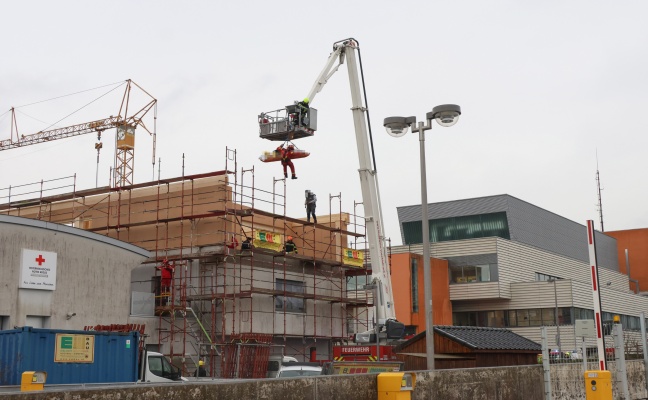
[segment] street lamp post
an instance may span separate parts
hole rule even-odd
[[[430,261],[430,250],[426,171],[425,142],[424,131],[432,129],[432,120],[436,120],[439,125],[446,127],[454,125],[458,120],[461,110],[458,105],[447,104],[434,107],[432,111],[426,114],[426,123],[420,122],[416,123],[416,117],[389,117],[384,119],[384,125],[388,134],[394,137],[400,137],[406,134],[410,126],[419,133],[420,151],[420,161],[422,216],[422,237],[424,272],[424,276],[426,336],[426,348],[427,370],[435,370],[434,360],[435,356],[434,347],[432,292],[432,277]]]

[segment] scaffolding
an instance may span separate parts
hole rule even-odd
[[[0,189],[0,213],[65,224],[121,240],[149,250],[153,255],[142,264],[148,268],[154,285],[157,340],[160,350],[187,374],[193,373],[200,360],[204,360],[212,376],[245,378],[262,377],[268,358],[274,347],[280,347],[283,354],[288,338],[301,338],[302,345],[289,349],[290,353],[306,358],[309,353],[308,343],[325,340],[330,345],[347,341],[351,333],[370,329],[373,323],[371,314],[372,296],[363,288],[347,289],[348,281],[362,275],[365,282],[370,282],[371,274],[367,267],[364,218],[358,214],[362,203],[354,203],[353,213],[342,212],[342,194],[329,195],[329,215],[319,215],[317,224],[286,215],[286,179],[273,179],[271,192],[255,186],[254,168],[238,170],[236,150],[225,148],[225,169],[197,175],[183,175],[179,177],[114,188],[109,186],[79,191],[76,186],[76,176]],[[164,291],[157,269],[164,261],[175,267],[170,287]],[[297,253],[285,253],[283,245],[287,236],[293,236],[298,249]],[[247,251],[239,246],[247,238],[253,239],[253,248]]]

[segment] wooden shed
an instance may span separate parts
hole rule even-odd
[[[444,369],[505,366],[528,365],[537,363],[537,355],[541,353],[541,345],[515,333],[507,329],[499,328],[456,326],[434,326],[435,369]],[[394,347],[393,351],[398,360],[403,361],[405,365],[405,370],[427,370],[426,353],[426,333],[425,331]]]

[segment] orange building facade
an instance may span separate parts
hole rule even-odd
[[[392,282],[396,315],[397,319],[407,326],[416,327],[416,334],[425,331],[426,322],[425,317],[425,300],[423,256],[412,253],[392,254],[391,259],[391,266],[392,270],[391,277]],[[435,325],[452,325],[452,306],[450,301],[448,267],[447,260],[431,258],[433,316]]]
[[[606,235],[616,238],[618,251],[619,263],[619,271],[626,274],[632,280],[638,280],[638,289],[635,283],[631,281],[630,285],[630,289],[634,291],[648,291],[648,228],[637,229],[616,231],[605,231]],[[628,249],[628,261],[630,268],[629,274],[626,264],[626,259],[625,250]]]

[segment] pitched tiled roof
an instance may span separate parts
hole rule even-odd
[[[541,345],[511,331],[503,328],[476,327],[464,326],[434,326],[434,333],[448,338],[465,346],[475,350],[510,350],[533,351],[541,351]],[[407,347],[407,344],[425,338],[425,331],[418,334],[406,342],[399,345],[397,349],[403,349]]]
[[[541,345],[511,331],[503,328],[474,327],[460,326],[435,326],[435,334],[440,334],[473,349],[488,350],[533,350],[541,351]]]

